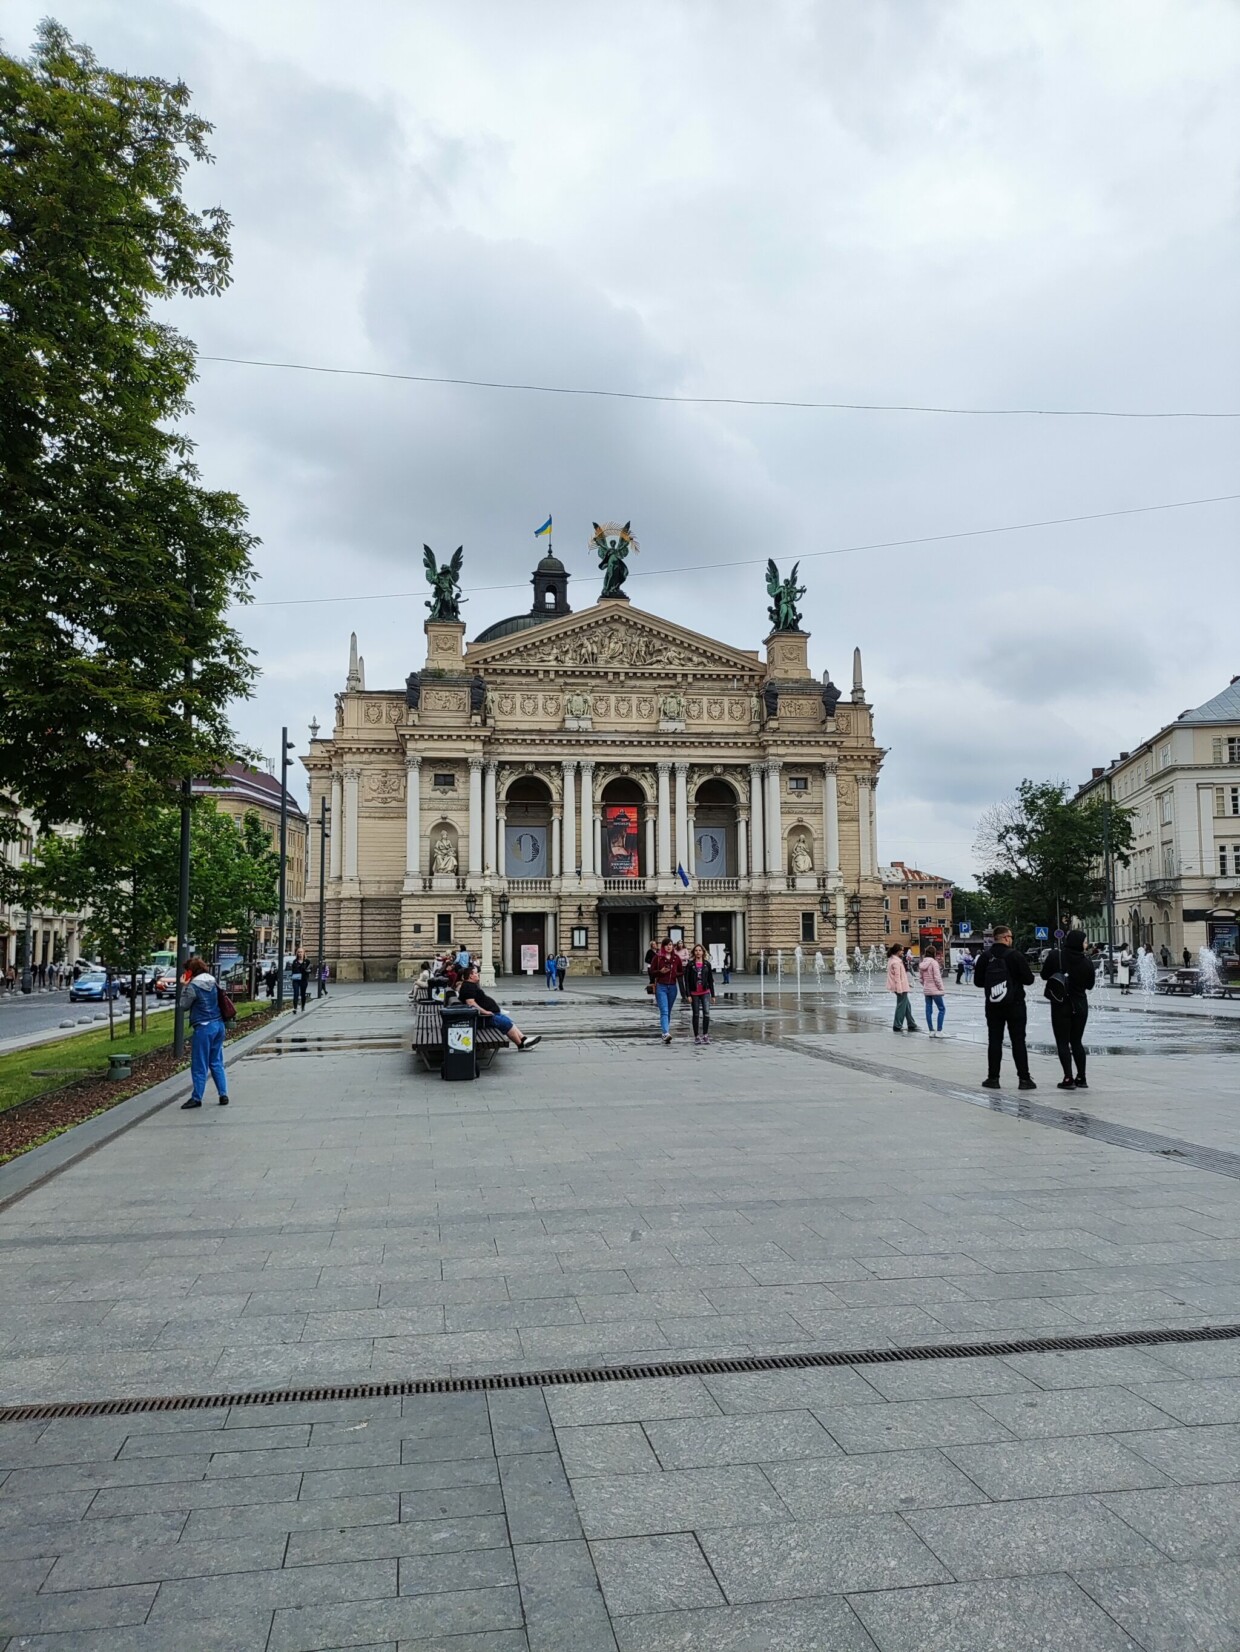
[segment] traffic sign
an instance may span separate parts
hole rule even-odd
[[[1035,939],[1040,940],[1045,940],[1049,938],[1049,925],[1037,925],[1035,928]]]
[[[971,921],[961,921],[958,926],[958,932],[961,938],[970,938],[973,932]]]
[[[1061,941],[1065,938],[1066,932],[1061,928],[1055,930],[1055,937],[1057,941]]]

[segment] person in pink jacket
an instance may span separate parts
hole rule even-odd
[[[896,1002],[893,1030],[898,1034],[906,1023],[906,1030],[911,1033],[917,1030],[909,999],[909,980],[902,956],[902,947],[898,944],[888,947],[887,990],[895,994]]]
[[[937,945],[929,943],[923,954],[919,973],[920,983],[924,995],[925,1013],[928,1034],[932,1038],[941,1037],[945,1014],[944,985],[939,962]],[[937,1032],[933,1024],[933,1012],[937,1005]]]

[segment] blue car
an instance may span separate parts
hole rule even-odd
[[[70,987],[69,996],[70,1002],[101,1002],[119,997],[120,986],[115,979],[110,981],[104,970],[92,970],[84,972]]]

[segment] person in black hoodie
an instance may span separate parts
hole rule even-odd
[[[1029,1070],[1026,1040],[1027,1010],[1025,987],[1033,984],[1034,978],[1029,962],[1024,955],[1013,950],[1011,929],[997,925],[993,932],[993,944],[979,961],[974,982],[986,993],[986,1016],[988,1035],[988,1072],[982,1088],[998,1089],[1005,1028],[1008,1034],[1021,1092],[1037,1089]]]
[[[1061,947],[1050,951],[1039,973],[1046,984],[1045,995],[1050,1002],[1051,1024],[1064,1077],[1057,1087],[1062,1090],[1088,1088],[1086,1077],[1086,1053],[1082,1042],[1089,1011],[1087,993],[1093,988],[1096,978],[1095,964],[1085,955],[1085,936],[1082,930],[1070,930]]]

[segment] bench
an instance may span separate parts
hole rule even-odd
[[[1194,995],[1200,990],[1198,970],[1193,969],[1176,969],[1172,974],[1156,982],[1156,991],[1166,995],[1180,994],[1185,995]]]
[[[441,1005],[424,990],[417,993],[413,1000],[414,1020],[413,1052],[422,1062],[426,1070],[436,1070],[442,1066],[443,1052],[443,1038]],[[509,1044],[508,1036],[480,1016],[477,1029],[476,1046],[479,1064],[488,1068],[498,1051]]]

